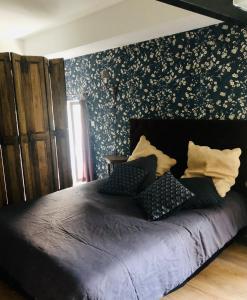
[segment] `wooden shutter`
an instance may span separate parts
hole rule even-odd
[[[52,96],[53,108],[54,123],[55,129],[54,133],[56,138],[57,155],[58,169],[59,173],[60,189],[66,188],[72,186],[72,178],[70,157],[69,144],[68,129],[67,112],[66,91],[65,86],[64,63],[64,59],[54,59],[49,61],[50,79]]]
[[[54,191],[54,180],[52,164],[51,145],[49,129],[48,112],[45,76],[44,61],[44,57],[21,56],[16,54],[12,54],[12,59],[13,71],[16,95],[16,101],[21,144],[26,195],[27,200],[31,200]]]
[[[0,207],[2,207],[2,206],[7,204],[7,196],[5,186],[5,180],[3,166],[2,154],[1,145],[0,148]]]
[[[0,173],[5,173],[6,184],[8,203],[15,203],[20,202],[25,200],[24,192],[20,150],[19,143],[18,128],[17,123],[15,102],[13,80],[11,72],[11,65],[10,58],[8,53],[2,53],[0,56],[0,131],[3,161],[3,166],[0,167],[5,170],[0,170]],[[4,179],[0,179],[1,183]],[[2,163],[0,160],[0,165],[2,165]],[[4,175],[0,175],[1,178]]]
[[[48,107],[49,122],[50,134],[51,143],[52,157],[54,174],[54,178],[55,190],[60,190],[59,175],[58,169],[57,152],[56,137],[54,133],[55,132],[55,128],[53,110],[52,98],[51,89],[51,85],[49,71],[49,62],[47,58],[44,58],[45,66],[45,72],[46,88]]]

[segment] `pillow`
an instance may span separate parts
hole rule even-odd
[[[155,175],[157,163],[157,159],[154,155],[150,155],[152,156],[145,157],[129,162],[119,165],[115,168],[110,176],[102,185],[99,190],[99,192],[110,194],[119,195],[129,195],[131,196],[135,195],[142,190],[155,181],[156,176]]]
[[[227,149],[224,150],[212,149],[206,146],[199,146],[190,141],[188,148],[188,167],[182,177],[183,178],[201,177],[205,176],[212,177],[215,186],[217,191],[221,197],[224,197],[231,188],[235,183],[235,180],[238,175],[239,165],[240,167],[240,162],[241,148],[236,148],[231,150]]]
[[[149,219],[154,220],[158,220],[162,218],[166,217],[171,214],[174,210],[180,206],[189,199],[195,195],[185,187],[168,171],[166,174],[160,177],[151,185],[144,191],[137,196],[136,198],[146,213]]]
[[[163,175],[166,172],[170,170],[170,168],[176,164],[176,160],[163,153],[163,152],[159,150],[155,147],[148,141],[144,135],[142,135],[138,143],[130,157],[129,157],[128,161],[134,160],[140,157],[142,157],[153,154],[157,157],[157,166],[156,175],[159,176]]]
[[[218,192],[217,192],[213,182],[212,178],[206,177],[195,177],[193,178],[183,178],[179,180],[181,184],[195,194],[195,195],[196,196],[191,198],[182,205],[183,208],[187,209],[202,208],[206,208],[214,206],[220,206],[223,202],[223,198],[219,196]]]
[[[139,192],[145,189],[156,180],[156,175],[157,161],[157,157],[154,155],[150,155],[148,156],[139,158],[135,160],[129,161],[123,164],[129,164],[127,165],[143,169],[147,174],[140,188]]]

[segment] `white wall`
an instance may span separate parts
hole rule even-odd
[[[31,55],[42,55],[50,57],[55,57],[62,56],[66,58],[104,50],[157,37],[184,31],[214,24],[219,22],[219,21],[168,5],[152,0],[126,0],[116,5],[70,23],[28,37],[23,40],[24,53]]]
[[[23,54],[24,52],[24,45],[23,41],[17,40],[5,39],[1,39],[0,42],[0,52],[14,52],[19,54]]]

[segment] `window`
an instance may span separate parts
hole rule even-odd
[[[68,101],[68,121],[69,133],[70,147],[71,159],[72,171],[73,181],[74,185],[82,181],[82,169],[83,165],[82,152],[82,128],[81,109],[79,101]]]

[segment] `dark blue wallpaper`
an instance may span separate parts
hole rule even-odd
[[[117,134],[117,151],[121,154],[128,154],[129,146],[129,131],[128,122],[130,118],[166,118],[247,119],[247,28],[234,25],[221,24],[218,25],[153,40],[68,60],[65,63],[67,94],[71,95],[87,93],[88,105],[91,123],[91,140],[97,175],[101,177],[106,173],[106,165],[102,157],[114,151],[114,138]],[[111,84],[119,84],[119,90],[117,98],[116,115],[116,125],[114,117],[112,91],[106,89],[101,80],[101,72],[106,69],[111,72]]]

